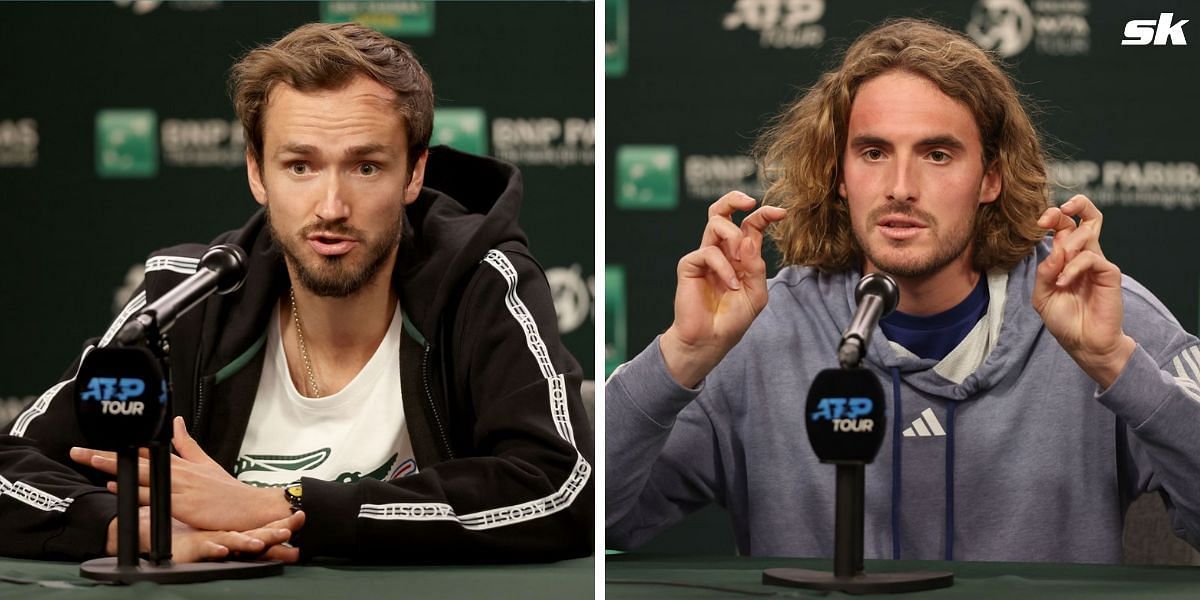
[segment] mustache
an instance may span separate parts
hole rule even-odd
[[[310,236],[323,234],[349,237],[362,240],[363,236],[361,231],[348,225],[343,221],[333,221],[335,222],[315,223],[311,223],[301,228],[298,234],[301,239],[306,239]]]
[[[873,209],[868,215],[868,222],[873,224],[876,223],[886,216],[893,215],[900,215],[916,219],[931,227],[937,225],[937,220],[932,214],[914,207],[911,203],[903,201],[895,201]]]

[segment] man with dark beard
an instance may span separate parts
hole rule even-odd
[[[590,554],[592,525],[591,430],[579,399],[580,368],[559,341],[549,288],[516,223],[522,184],[514,166],[440,147],[429,149],[434,101],[430,80],[407,46],[360,25],[304,25],[273,44],[250,51],[232,70],[232,91],[248,144],[246,162],[251,191],[263,209],[243,227],[213,241],[240,245],[248,255],[246,282],[237,292],[211,298],[179,319],[170,333],[175,416],[172,500],[176,562],[219,558],[235,551],[292,561],[311,556],[337,556],[376,561],[550,560]],[[14,556],[82,558],[116,552],[115,460],[111,453],[84,448],[71,407],[74,381],[69,379],[51,389],[17,418],[0,438],[0,472],[5,484],[35,490],[38,503],[0,496],[0,553]],[[207,246],[189,244],[153,253],[142,288],[96,345],[104,346],[127,319],[194,271]]]
[[[898,310],[881,323],[863,365],[883,379],[889,426],[875,463],[866,470],[865,555],[901,559],[1120,562],[1124,509],[1140,494],[1157,490],[1167,500],[1176,533],[1200,548],[1200,349],[1156,298],[1106,259],[1099,245],[1101,213],[1085,196],[1051,208],[1041,142],[1008,75],[982,50],[963,35],[924,21],[900,20],[867,32],[849,47],[842,61],[785,111],[760,144],[768,185],[763,207],[744,194],[733,192],[713,203],[699,248],[678,262],[673,324],[641,354],[616,370],[605,386],[607,545],[634,548],[698,507],[714,501],[730,510],[739,553],[767,556],[828,556],[833,552],[834,472],[818,462],[806,437],[805,395],[819,371],[836,366],[835,350],[855,311],[855,286],[865,272],[888,272],[901,288]],[[761,250],[764,232],[770,225],[786,267],[768,282]],[[738,226],[731,215],[753,210]]]

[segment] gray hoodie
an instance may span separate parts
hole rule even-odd
[[[875,461],[866,468],[865,553],[868,558],[1089,562],[1119,563],[1124,510],[1138,495],[1152,490],[1164,495],[1175,533],[1200,548],[1200,347],[1155,297],[1133,279],[1123,277],[1124,330],[1139,346],[1111,388],[1101,391],[1049,333],[1030,303],[1037,263],[1049,254],[1045,241],[1009,273],[988,273],[989,310],[963,342],[941,361],[917,358],[875,331],[865,365],[881,378],[887,403],[888,431]],[[818,462],[805,433],[804,404],[811,381],[820,370],[836,367],[835,349],[853,314],[859,273],[822,274],[812,269],[788,267],[768,282],[769,302],[743,338],[695,391],[678,386],[665,369],[657,340],[612,375],[606,385],[606,544],[612,548],[634,548],[704,504],[715,502],[730,510],[740,555],[827,556],[832,555],[836,467]]]

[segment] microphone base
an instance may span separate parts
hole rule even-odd
[[[144,581],[166,584],[192,583],[218,580],[251,579],[279,575],[283,574],[283,563],[279,561],[237,561],[172,564],[159,566],[145,560],[139,560],[138,566],[120,566],[116,557],[108,557],[86,561],[80,565],[80,575],[90,579],[128,584]]]
[[[904,593],[949,587],[953,585],[953,573],[933,571],[929,572],[885,573],[859,573],[846,577],[839,577],[829,572],[792,568],[772,568],[763,571],[762,584],[836,591],[854,594],[883,593]]]

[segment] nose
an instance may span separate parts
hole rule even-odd
[[[315,215],[323,221],[339,221],[347,219],[350,213],[350,207],[345,198],[345,187],[339,174],[330,174],[326,179],[325,185],[322,191],[322,196],[315,209]]]
[[[894,201],[915,201],[917,197],[917,179],[915,171],[916,161],[905,157],[899,157],[893,162],[894,167],[891,174],[892,180],[889,189],[888,199]]]

